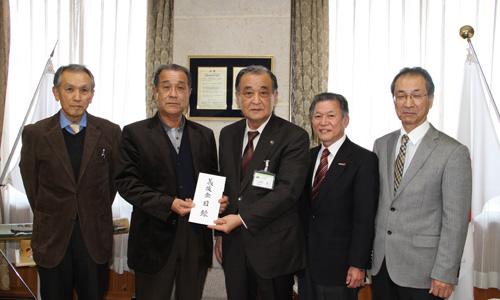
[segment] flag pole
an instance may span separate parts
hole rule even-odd
[[[44,68],[36,89],[34,93],[22,123],[20,127],[14,143],[10,152],[7,160],[3,168],[0,178],[0,187],[2,188],[6,186],[4,182],[7,175],[8,169],[13,157],[14,153],[21,138],[23,129],[28,119],[32,109],[35,103],[36,97],[39,92],[44,76],[48,69],[51,65],[51,60],[54,54],[58,41],[56,41]],[[23,279],[14,266],[9,260],[2,248],[0,246],[0,254],[1,254],[22,284],[29,292],[34,299],[37,300],[37,297]],[[1,213],[3,216],[3,209]]]
[[[23,129],[25,125],[33,107],[43,79],[48,67],[51,65],[51,60],[54,54],[56,47],[59,41],[57,40],[49,57],[46,63],[36,89],[34,93],[31,101],[22,123],[10,152],[7,160],[3,168],[0,178],[0,187],[4,187],[6,185],[4,182],[7,175],[8,169],[13,157],[14,153],[21,138]]]
[[[489,95],[490,102],[494,109],[498,122],[500,122],[500,115],[499,110],[495,102],[489,85],[484,74],[482,67],[480,63],[473,45],[471,41],[471,39],[474,35],[474,31],[473,27],[469,25],[466,25],[461,27],[459,33],[462,38],[467,40],[468,43],[474,57],[474,58],[478,65],[481,75],[482,78],[486,86],[486,89]]]

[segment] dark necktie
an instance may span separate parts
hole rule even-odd
[[[325,177],[328,170],[328,157],[330,153],[328,149],[329,148],[324,148],[320,159],[320,163],[317,169],[315,176],[311,193],[311,200],[315,200],[318,196],[319,192],[319,189]]]
[[[241,176],[242,180],[243,178],[247,172],[248,165],[252,158],[254,152],[253,141],[257,135],[260,133],[257,131],[249,131],[248,134],[248,141],[243,154],[241,162]]]
[[[409,142],[409,138],[406,134],[401,137],[401,144],[399,152],[395,162],[394,173],[394,194],[396,194],[396,192],[401,182],[403,175],[404,166],[408,140]]]

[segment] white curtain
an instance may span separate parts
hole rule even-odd
[[[473,42],[496,99],[500,98],[500,25],[498,1],[492,0],[388,0],[357,1],[330,0],[330,45],[329,90],[343,94],[349,101],[351,112],[351,121],[347,130],[350,137],[367,148],[371,149],[376,138],[401,126],[395,114],[390,91],[390,83],[400,69],[407,66],[422,66],[430,72],[436,86],[434,105],[429,114],[430,121],[438,128],[452,136],[456,136],[459,121],[458,117],[463,73],[463,63],[467,54],[467,43],[459,35],[459,27],[468,24],[475,28],[476,32]]]
[[[500,103],[500,3],[495,0],[388,0],[358,1],[330,0],[330,41],[329,90],[340,93],[347,97],[350,105],[350,122],[347,132],[350,138],[371,150],[375,138],[401,127],[400,123],[395,113],[390,91],[390,83],[399,70],[404,67],[421,66],[427,69],[433,78],[436,88],[434,103],[429,115],[430,122],[451,136],[457,137],[459,124],[465,120],[460,119],[460,103],[462,92],[464,65],[467,55],[468,44],[459,35],[460,27],[467,24],[473,26],[476,32],[472,40],[494,97]],[[489,280],[478,277],[477,262],[497,261],[500,256],[500,243],[491,243],[491,238],[483,237],[480,245],[474,245],[474,249],[480,248],[489,250],[475,254],[476,269],[474,285],[478,287],[499,287],[499,270],[490,271]],[[498,213],[489,213],[490,225],[500,223],[499,205],[495,205],[490,208]],[[496,241],[500,235],[500,229],[497,225],[496,233],[492,233],[492,238]],[[500,170],[496,170],[496,178],[500,177]],[[473,234],[477,235],[477,228]]]
[[[89,113],[111,120],[121,126],[145,118],[145,89],[146,1],[138,0],[71,0],[67,1],[53,0],[36,1],[10,0],[11,26],[11,40],[9,72],[4,130],[2,141],[1,158],[2,168],[11,149],[25,113],[54,43],[58,41],[53,61],[55,70],[62,65],[73,63],[85,64],[94,74],[96,82],[96,92],[92,103],[89,108]],[[31,222],[31,215],[27,200],[23,194],[13,188],[9,188],[4,199],[4,209],[7,222]],[[120,273],[127,269],[126,259],[128,235],[115,236],[113,270]],[[131,206],[118,196],[113,205],[113,218],[130,217]]]

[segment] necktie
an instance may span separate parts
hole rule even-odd
[[[75,123],[71,123],[73,124],[70,124],[70,126],[72,130],[75,133],[73,134],[78,134],[80,130],[80,125]]]
[[[401,144],[399,152],[395,162],[394,175],[394,194],[396,194],[396,192],[401,182],[401,181],[403,174],[405,159],[407,146],[408,140],[409,142],[409,138],[406,134],[402,136],[401,140]]]
[[[317,169],[313,183],[313,185],[311,193],[311,200],[313,200],[317,198],[319,193],[319,189],[326,175],[328,168],[328,157],[330,153],[328,149],[329,148],[324,148],[320,159],[320,163]]]
[[[253,141],[257,135],[260,133],[257,131],[249,131],[248,134],[248,141],[243,154],[241,164],[242,168],[241,169],[241,178],[243,178],[247,172],[248,165],[252,158],[254,152]]]

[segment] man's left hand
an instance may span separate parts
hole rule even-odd
[[[361,286],[364,282],[365,278],[365,270],[350,266],[348,270],[346,280],[346,284],[348,288],[357,288]]]
[[[214,221],[216,225],[208,225],[208,228],[216,230],[221,231],[227,234],[229,233],[236,228],[242,225],[242,221],[239,215],[237,215],[231,214],[218,219]]]
[[[450,284],[434,279],[432,279],[431,283],[431,287],[429,291],[429,293],[434,295],[434,296],[442,298],[446,298],[450,297],[453,291],[454,287],[452,284]]]
[[[219,213],[220,214],[224,212],[227,207],[229,203],[228,197],[225,195],[223,195],[221,199],[219,199],[220,206]]]

